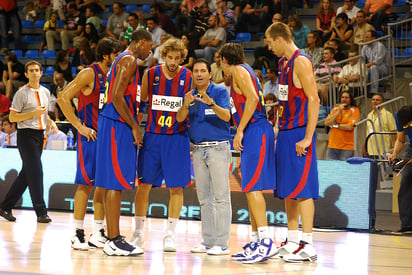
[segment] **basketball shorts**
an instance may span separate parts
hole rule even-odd
[[[95,178],[96,167],[96,163],[97,141],[87,141],[87,138],[78,133],[77,144],[77,165],[75,183],[90,186],[94,186]]]

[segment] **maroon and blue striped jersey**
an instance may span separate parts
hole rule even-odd
[[[113,104],[112,99],[113,86],[115,81],[116,75],[116,67],[121,58],[128,55],[132,55],[129,51],[125,51],[119,54],[111,66],[107,75],[106,87],[103,106],[100,115],[104,116],[111,119],[119,121],[125,123],[124,119],[120,117],[120,116]],[[137,96],[140,95],[140,86],[139,71],[136,62],[136,70],[134,78],[132,83],[127,86],[124,96],[129,111],[135,120],[137,121],[137,110],[139,106],[140,98]]]
[[[278,98],[280,107],[279,124],[279,129],[282,130],[292,129],[304,126],[307,124],[308,114],[308,99],[304,92],[304,88],[298,88],[294,85],[293,80],[294,61],[299,56],[304,56],[311,60],[309,56],[301,50],[296,50],[288,62],[284,56],[279,62],[279,77],[278,81],[279,93],[279,98]],[[312,72],[307,73],[313,73],[313,69]]]
[[[147,73],[148,81],[148,100],[149,104],[148,117],[146,127],[146,132],[158,134],[174,134],[188,130],[187,119],[179,123],[176,119],[177,112],[182,105],[186,93],[190,91],[192,79],[191,76],[191,71],[182,66],[179,73],[174,78],[170,79],[167,78],[163,71],[163,65],[151,67]]]
[[[79,94],[78,109],[78,116],[81,122],[85,124],[89,128],[97,129],[97,125],[99,110],[103,105],[104,95],[105,91],[106,75],[102,70],[97,63],[94,63],[89,66],[94,72],[95,76],[93,84],[93,89],[91,93],[87,96],[82,93]]]
[[[242,67],[247,70],[251,78],[254,88],[254,92],[258,95],[259,101],[253,114],[249,122],[247,123],[253,123],[261,119],[266,119],[266,111],[264,105],[263,92],[261,84],[254,71],[249,65],[245,64],[238,64]],[[231,88],[231,96],[233,100],[234,106],[235,108],[232,107],[232,115],[236,125],[239,125],[241,119],[243,115],[246,99],[244,95],[236,93],[233,87],[233,82]]]

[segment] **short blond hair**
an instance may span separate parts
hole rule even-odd
[[[281,22],[275,22],[269,26],[265,33],[265,36],[268,37],[272,38],[273,40],[277,38],[278,37],[282,37],[287,43],[293,42],[293,35],[289,27],[285,24]]]
[[[186,58],[188,52],[182,40],[177,38],[170,38],[162,44],[160,49],[160,53],[162,58],[165,58],[168,52],[173,51],[180,51],[181,53],[181,58],[184,59]]]

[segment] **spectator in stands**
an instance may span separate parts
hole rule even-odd
[[[25,73],[24,65],[18,61],[16,54],[10,51],[6,56],[6,63],[3,70],[3,83],[6,87],[6,96],[11,100],[12,100],[15,92],[22,86],[27,83],[28,79],[26,78]]]
[[[100,38],[100,37],[96,29],[92,23],[86,23],[85,27],[84,36],[87,40],[89,44],[90,49],[95,49]]]
[[[196,56],[194,50],[192,42],[191,44],[190,35],[187,33],[183,33],[180,38],[186,47],[188,51],[188,53],[185,59],[181,65],[191,70],[193,66],[194,62]]]
[[[321,0],[321,2],[319,5],[319,11],[316,17],[316,29],[321,33],[322,41],[326,41],[329,40],[332,31],[335,23],[336,14],[334,10],[332,1],[330,0]]]
[[[353,156],[354,154],[354,125],[358,122],[360,114],[359,109],[355,107],[355,103],[353,95],[349,92],[340,92],[340,104],[332,109],[331,113],[327,117],[325,121],[325,126],[330,126],[331,128],[327,152],[326,160],[340,160],[344,161]]]
[[[139,29],[143,29],[146,27],[139,22],[141,22],[138,14],[136,13],[130,13],[127,20],[128,24],[128,26],[124,34],[123,40],[122,43],[123,46],[126,47],[130,44],[131,40],[132,33],[136,30]]]
[[[202,4],[195,7],[191,10],[190,11],[190,16],[192,19],[194,23],[194,29],[192,33],[191,34],[191,40],[195,49],[200,47],[199,46],[199,42],[201,38],[209,27],[208,21],[211,14],[205,1],[201,1]]]
[[[118,2],[114,2],[113,5],[113,12],[114,13],[109,16],[106,30],[106,34],[116,39],[121,39],[122,41],[122,37],[121,34],[126,30],[127,26],[128,14],[123,11],[124,7],[124,5]]]
[[[9,109],[11,105],[11,101],[10,100],[5,94],[5,87],[3,83],[1,81],[0,84],[0,118],[5,115],[9,114],[10,110]]]
[[[160,39],[162,34],[166,32],[161,28],[158,26],[158,22],[156,18],[152,17],[151,17],[146,20],[147,26],[147,28],[151,34],[152,35],[153,43],[152,49],[154,49],[160,46]]]
[[[34,2],[36,8],[39,13],[39,18],[43,18],[46,20],[48,20],[52,11],[52,7],[51,2],[50,0],[38,0]]]
[[[92,3],[96,4],[97,9],[96,10],[97,13],[99,13],[105,10],[106,8],[104,4],[103,0],[76,0],[77,9],[83,13],[85,13],[86,10],[88,5]]]
[[[237,19],[237,17],[240,13],[242,9],[242,2],[244,1],[238,0],[228,0],[227,3],[227,8],[232,10],[234,11],[235,19]]]
[[[33,21],[32,22],[33,25],[37,18],[37,13],[33,2],[32,1],[28,1],[23,9],[23,13],[25,17],[25,20]]]
[[[17,145],[17,134],[16,123],[14,122],[10,122],[9,117],[7,114],[6,116],[2,117],[0,117],[2,122],[1,127],[2,132],[6,134],[4,136],[0,142],[0,147],[16,147]]]
[[[384,98],[382,94],[376,94],[372,96],[371,102],[372,106],[372,111],[368,114],[367,118],[372,121],[367,123],[367,130],[366,135],[367,135],[375,131],[376,132],[396,132],[396,123],[393,114],[385,108],[383,107],[378,110],[376,107],[384,102]],[[368,141],[367,147],[369,156],[373,156],[376,158],[380,158],[378,157],[386,154],[386,153],[391,151],[396,139],[396,135],[376,135],[376,139],[372,136]],[[378,116],[380,117],[380,122],[378,117]],[[374,125],[372,127],[371,122]]]
[[[275,95],[271,93],[269,93],[264,97],[265,107],[267,115],[267,118],[270,123],[277,128],[277,123],[278,113],[277,115],[278,110],[278,106],[267,106],[277,102],[277,99]]]
[[[355,0],[344,0],[344,5],[341,7],[337,8],[337,14],[344,13],[348,16],[348,24],[353,26],[356,21],[357,12],[361,10],[359,8],[355,6]]]
[[[226,33],[224,29],[218,25],[218,17],[211,15],[208,20],[210,29],[208,29],[202,37],[199,42],[199,46],[204,47],[203,49],[195,49],[195,53],[197,58],[205,58],[208,62],[212,63],[213,56],[216,51],[226,42]]]
[[[190,12],[197,8],[201,7],[205,5],[209,11],[206,0],[183,0],[180,6],[179,5],[180,10],[180,12],[176,17],[176,26],[179,31],[186,32],[190,32],[193,30],[194,24],[194,19]]]
[[[175,36],[177,35],[177,30],[175,24],[169,15],[164,12],[163,4],[159,3],[155,3],[155,4],[151,6],[151,12],[152,16],[156,18],[159,23],[159,27],[165,31],[166,32]]]
[[[366,15],[364,11],[360,9],[357,14],[356,19],[357,25],[354,30],[352,37],[352,43],[355,44],[363,43],[364,41],[364,37],[366,32],[371,30],[375,30],[374,27],[366,22]]]
[[[76,68],[76,72],[78,72],[90,65],[95,61],[95,53],[94,49],[91,49],[88,38],[84,38],[79,44],[74,53],[72,61],[72,66]]]
[[[173,37],[172,35],[165,32],[165,33],[162,34],[160,40],[160,46],[158,47],[155,50],[153,56],[150,61],[147,67],[153,67],[151,66],[161,65],[165,64],[165,60],[162,57],[160,51],[161,47],[160,47],[162,44],[172,37]]]
[[[265,83],[266,83],[265,78],[263,74],[262,70],[258,69],[254,69],[254,71],[256,75],[259,80],[261,88],[262,87],[264,87]]]
[[[272,5],[272,0],[245,0],[246,4],[241,13],[239,14],[236,26],[237,32],[249,32],[249,26],[259,26],[258,31],[264,32],[269,25],[270,24],[271,14],[269,14],[270,8]]]
[[[366,14],[369,14],[366,18],[367,22],[370,22],[373,27],[377,30],[382,30],[382,26],[388,21],[391,10],[393,0],[366,0],[366,1],[365,5],[363,9]]]
[[[309,27],[303,24],[298,14],[291,14],[293,15],[289,15],[288,20],[289,20],[288,25],[290,28],[293,34],[294,42],[299,49],[304,49],[307,43],[307,37],[310,31]]]
[[[266,72],[266,76],[268,81],[264,84],[263,92],[263,96],[265,97],[269,94],[274,94],[278,99],[278,72],[277,68],[273,65],[269,66],[269,67]]]
[[[46,131],[45,130],[44,137],[44,145],[43,149],[55,149],[62,150],[65,146],[67,143],[67,135],[63,132],[60,130],[59,129],[57,133],[53,133],[53,131],[50,131],[46,133]],[[55,141],[60,141],[60,146],[54,147]]]
[[[66,5],[67,9],[68,15],[65,21],[64,30],[60,33],[61,35],[62,49],[65,50],[69,49],[69,43],[72,42],[75,37],[79,36],[83,33],[85,22],[86,24],[86,19],[76,7],[76,4],[73,2],[71,2]]]
[[[333,28],[332,33],[330,40],[335,39],[335,38],[339,40],[339,44],[343,50],[346,50],[350,48],[351,42],[350,42],[353,32],[353,27],[350,25],[348,25],[348,17],[345,13],[341,13],[336,16],[336,23]]]
[[[85,14],[87,19],[86,20],[86,24],[88,23],[92,23],[95,27],[97,31],[99,34],[103,32],[104,31],[106,27],[100,18],[96,15],[97,11],[97,4],[93,3],[92,3],[88,5],[87,5]]]
[[[340,73],[341,69],[341,67],[337,66],[331,66],[330,71],[332,78],[332,79],[326,79],[319,81],[317,81],[317,86],[321,103],[324,107],[328,105],[328,94],[329,90],[330,82],[333,78],[336,75]],[[316,69],[315,74],[315,78],[318,79],[329,75],[329,70],[328,66],[332,63],[336,63],[336,60],[334,58],[334,53],[335,53],[334,49],[330,47],[326,47],[323,51],[323,58],[324,62],[319,65],[318,69]]]
[[[348,64],[344,66],[339,74],[334,76],[334,82],[340,84],[339,90],[347,90],[356,97],[361,96],[361,84],[360,79],[361,65],[358,58],[356,59],[350,60]],[[356,45],[351,47],[348,54],[348,58],[354,57],[358,55],[358,46]],[[365,83],[368,76],[367,69],[362,75],[362,82]]]
[[[9,40],[8,35],[9,27],[12,31],[14,38],[14,45],[15,49],[21,49],[21,25],[18,13],[17,0],[8,0],[4,1],[1,1],[0,6],[0,20],[1,42],[1,46],[0,55],[6,55],[8,48]]]
[[[304,50],[310,57],[312,61],[315,70],[317,69],[322,61],[323,50],[322,43],[319,32],[315,31],[312,31],[308,34],[307,39],[307,44],[305,49]]]
[[[407,162],[401,174],[401,179],[398,197],[399,214],[401,222],[401,227],[398,233],[412,233],[412,162],[412,105],[405,105],[395,115],[396,119],[397,133],[396,140],[393,152],[387,159],[391,162],[396,160],[407,140],[409,144],[406,149],[401,158]]]
[[[62,30],[58,28],[58,22],[57,24],[58,17],[58,13],[55,11],[53,11],[50,16],[50,19],[45,22],[43,30],[44,32],[43,40],[45,40],[47,44],[47,49],[50,50],[55,50],[55,41],[59,41],[62,39],[61,38],[60,34]],[[41,42],[39,54],[40,56],[44,48],[44,41]]]
[[[55,73],[54,78],[54,83],[50,85],[50,94],[53,94],[57,99],[59,95],[64,89],[68,84],[68,81],[63,77],[65,76],[61,73]],[[65,121],[66,119],[58,104],[55,104],[55,112],[54,110],[55,121]],[[75,105],[74,105],[72,101],[73,107],[75,109]]]
[[[213,83],[218,84],[224,82],[223,71],[222,67],[221,66],[221,62],[219,53],[218,51],[214,53],[214,59],[213,57],[214,62],[211,65],[211,79]]]
[[[361,49],[361,54],[365,59],[366,66],[368,70],[370,76],[371,86],[370,93],[373,94],[377,93],[379,84],[378,82],[380,75],[386,74],[388,70],[387,61],[386,63],[387,55],[387,51],[382,42],[376,41],[377,37],[377,32],[373,30],[367,31],[364,38],[365,42],[371,42],[368,44],[363,46],[362,51]]]
[[[235,14],[234,10],[228,8],[227,5],[227,0],[216,0],[217,8],[217,10],[212,14],[215,16],[219,18],[219,27],[221,27],[225,29],[226,33],[226,39],[229,40],[233,40],[235,37],[235,20],[236,22]]]
[[[63,74],[65,80],[69,82],[73,81],[74,76],[72,72],[72,65],[70,61],[69,60],[69,54],[67,50],[62,50],[58,52],[54,66],[54,70],[55,70],[53,79],[55,84],[57,84],[56,81],[56,74],[59,73]]]
[[[52,0],[52,10],[57,12],[59,17],[62,20],[66,20],[65,13],[66,0]],[[67,2],[69,2],[68,0]],[[48,19],[47,17],[46,19]]]
[[[335,38],[334,38],[326,42],[325,45],[326,47],[330,47],[334,49],[335,51],[334,59],[338,62],[348,58],[347,57],[346,54],[341,51],[340,43],[339,39]]]
[[[281,11],[279,12],[283,15],[282,16],[286,18],[295,12],[294,9],[303,7],[302,0],[273,0],[274,4],[276,5],[280,4]],[[304,0],[305,6],[305,8],[308,8],[308,4],[307,0]]]

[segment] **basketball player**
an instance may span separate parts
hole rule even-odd
[[[75,196],[74,205],[74,218],[75,234],[72,239],[72,248],[76,250],[87,250],[91,247],[103,248],[107,239],[104,234],[104,203],[105,189],[101,188],[96,188],[93,199],[94,213],[94,232],[90,237],[88,243],[85,242],[84,225],[84,219],[89,197],[95,183],[97,125],[99,109],[103,106],[103,100],[105,91],[106,75],[112,63],[116,57],[122,46],[119,41],[107,36],[99,41],[96,48],[96,56],[97,62],[82,70],[77,76],[63,91],[57,100],[57,102],[66,117],[78,131],[77,146],[77,168],[75,182],[78,186]],[[78,108],[78,117],[74,111],[71,102],[74,97],[79,97]]]
[[[266,118],[266,113],[263,100],[263,93],[261,85],[253,69],[245,63],[244,51],[242,45],[235,43],[227,43],[220,49],[221,63],[225,74],[231,75],[232,79],[231,90],[231,95],[236,109],[231,111],[237,127],[237,131],[233,141],[234,150],[241,151],[242,192],[245,192],[247,198],[252,228],[251,242],[244,246],[244,251],[236,254],[232,255],[232,259],[241,261],[244,263],[253,263],[265,261],[271,256],[275,247],[269,233],[266,216],[266,204],[263,195],[262,190],[272,190],[276,188],[275,165],[275,150],[274,145],[275,141],[273,128]]]
[[[137,123],[138,101],[138,96],[140,88],[139,77],[139,72],[136,59],[144,59],[149,55],[153,41],[150,33],[145,30],[139,29],[132,33],[132,41],[126,50],[117,56],[108,72],[104,102],[98,121],[98,128],[99,138],[97,139],[96,186],[107,189],[106,193],[105,204],[108,239],[103,249],[107,255],[132,256],[142,254],[143,250],[128,243],[120,234],[119,224],[120,214],[121,191],[125,189],[129,190],[134,189],[136,173],[137,145],[142,144],[142,134]]]
[[[314,199],[318,199],[319,193],[315,139],[314,132],[316,127],[319,110],[319,103],[313,71],[313,66],[311,60],[303,51],[298,49],[293,41],[293,36],[288,26],[282,23],[276,22],[267,29],[265,35],[268,40],[270,49],[279,57],[285,56],[279,61],[279,101],[280,107],[279,132],[276,147],[276,161],[277,189],[274,195],[285,200],[286,210],[288,221],[288,237],[278,250],[279,255],[286,261],[290,262],[317,261],[317,255],[313,246],[312,235],[314,212]],[[299,242],[299,217],[302,222],[302,238]]]
[[[165,179],[166,186],[170,191],[170,195],[167,232],[164,238],[163,250],[167,252],[175,252],[176,248],[174,240],[174,233],[183,203],[183,187],[190,185],[191,177],[190,146],[187,123],[187,118],[179,123],[176,118],[177,112],[183,104],[184,95],[191,89],[191,71],[179,65],[185,58],[187,54],[186,47],[180,39],[170,39],[162,44],[160,51],[161,56],[165,60],[165,64],[153,67],[146,71],[143,77],[142,84],[141,98],[142,102],[148,100],[148,116],[142,148],[139,152],[137,173],[139,178],[139,185],[135,199],[135,217],[136,227],[131,242],[140,247],[144,245],[144,225],[148,204],[149,194],[152,186],[160,187]]]

